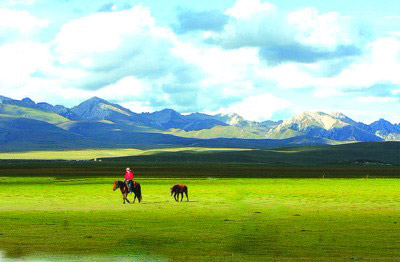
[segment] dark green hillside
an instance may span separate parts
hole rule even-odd
[[[141,126],[129,121],[115,123],[111,121],[105,120],[97,120],[99,121],[93,120],[94,121],[86,120],[80,121],[70,121],[59,124],[58,127],[59,127],[74,133],[90,137],[94,137],[104,135],[104,134],[109,135],[110,133],[123,131],[128,132],[156,132],[154,133],[160,132],[149,127]]]
[[[211,151],[201,152],[197,151],[165,152],[161,152],[157,154],[107,159],[108,160],[133,161],[154,161],[177,162],[220,162],[243,163],[285,164],[308,165],[323,164],[358,165],[362,166],[367,165],[400,165],[400,142],[385,142],[383,143],[359,143],[342,145],[318,147],[298,147],[282,149],[260,150],[234,151]]]
[[[308,146],[321,146],[330,144],[332,141],[320,138],[314,138],[298,137],[280,140],[260,139],[242,139],[228,138],[206,139],[184,138],[171,135],[156,133],[128,132],[125,130],[109,130],[108,132],[100,133],[92,133],[89,137],[98,141],[102,141],[113,144],[115,148],[125,148],[127,147],[145,149],[154,148],[177,147],[195,147],[218,148],[235,148],[258,149],[266,149],[288,147],[303,145]]]
[[[15,151],[13,152],[24,151],[54,149],[54,150],[75,149],[80,149],[92,147],[93,142],[79,135],[71,133],[46,122],[24,118],[18,118],[0,117],[0,151],[4,152]]]

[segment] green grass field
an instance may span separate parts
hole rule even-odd
[[[203,152],[208,153],[212,151],[217,152],[225,152],[223,151],[235,152],[248,151],[249,149],[208,148],[196,148],[186,147],[184,148],[167,148],[142,150],[140,149],[102,149],[72,150],[37,151],[15,152],[0,153],[0,159],[7,160],[17,159],[18,160],[91,160],[97,158],[110,158],[131,156],[145,156],[156,155],[166,153],[187,153],[187,154]]]
[[[228,148],[214,148],[192,147],[151,149],[144,150],[138,149],[104,149],[41,151],[17,152],[4,152],[0,153],[0,160],[86,160],[95,159],[109,161],[132,162],[147,162],[152,163],[156,162],[197,163],[236,163],[245,164],[252,163],[256,164],[285,165],[306,165],[310,166],[321,165],[347,165],[356,163],[360,164],[385,165],[396,166],[400,165],[400,142],[381,142],[379,143],[360,143],[346,144],[331,146],[318,146],[282,148],[265,150],[254,149]]]
[[[4,259],[34,259],[43,258],[49,261],[114,261],[254,261],[285,260],[322,261],[355,260],[398,260],[400,253],[400,195],[399,191],[400,181],[394,178],[375,178],[385,176],[397,177],[400,168],[328,168],[316,167],[310,168],[249,165],[161,164],[136,164],[134,170],[142,186],[143,203],[123,205],[120,192],[112,192],[113,180],[122,177],[122,168],[113,163],[1,162],[0,169],[0,248]],[[176,183],[187,183],[189,190],[189,202],[176,202],[169,195],[169,187]],[[307,178],[324,172],[332,176],[357,173],[362,177],[370,173],[370,178],[349,178],[345,179],[329,178]],[[273,176],[281,173],[300,178],[256,178]]]

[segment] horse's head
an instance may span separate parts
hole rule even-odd
[[[177,192],[177,186],[179,185],[175,184],[177,185],[172,186],[170,190],[171,195],[172,197],[172,195],[176,190]]]
[[[114,182],[113,191],[115,191],[118,187],[119,189],[119,185],[118,181],[116,181]]]

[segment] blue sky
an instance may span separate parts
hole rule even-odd
[[[285,119],[304,111],[341,112],[359,121],[370,122],[381,118],[400,123],[400,14],[400,1],[345,0],[326,1],[286,0],[272,1],[250,0],[208,1],[111,0],[58,0],[2,0],[0,7],[0,95],[21,99],[28,96],[37,102],[44,101],[71,107],[93,96],[98,96],[129,108],[136,113],[172,108],[180,112],[237,113],[250,120]]]

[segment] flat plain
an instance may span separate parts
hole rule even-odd
[[[121,162],[57,162],[5,161],[0,163],[0,249],[4,260],[25,259],[45,259],[49,261],[180,261],[243,261],[290,260],[318,261],[357,260],[397,260],[399,256],[400,219],[399,168],[395,166],[356,167],[304,166],[279,166],[248,164],[131,163]],[[122,204],[121,192],[112,190],[114,179],[122,179],[124,167],[129,165],[134,169],[138,183],[142,184],[143,203]],[[176,202],[169,194],[169,187],[177,183],[188,184],[190,201]]]

